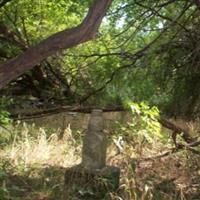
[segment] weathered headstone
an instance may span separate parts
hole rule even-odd
[[[88,129],[84,137],[83,143],[82,158],[82,164],[83,168],[88,169],[86,170],[101,169],[106,166],[106,136],[104,131],[104,127],[103,116],[102,110],[93,110],[91,114],[90,121],[89,119]]]
[[[102,110],[97,110],[93,110],[90,118],[87,131],[84,137],[82,152],[82,162],[78,165],[66,170],[65,177],[65,184],[64,195],[63,200],[77,199],[75,198],[82,199],[88,199],[86,200],[93,199],[91,200],[98,199],[102,199],[107,192],[111,190],[116,190],[119,185],[119,180],[120,172],[119,168],[112,166],[106,166],[106,136],[104,130],[104,125],[103,114]]]

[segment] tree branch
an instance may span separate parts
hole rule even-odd
[[[76,27],[59,32],[42,41],[37,45],[29,49],[20,55],[8,61],[0,66],[0,89],[1,89],[14,79],[21,75],[26,71],[32,68],[46,58],[54,54],[59,51],[73,47],[77,45],[88,41],[95,38],[96,34],[104,16],[105,16],[106,12],[110,6],[113,0],[96,0],[93,5],[89,10],[87,15],[81,24]]]

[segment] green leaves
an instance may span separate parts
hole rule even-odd
[[[10,123],[11,121],[12,120],[8,117],[10,116],[9,112],[8,112],[4,110],[0,110],[0,124],[2,125],[6,125]]]
[[[7,175],[4,171],[0,170],[0,181],[2,181],[6,179],[7,177]]]
[[[131,135],[131,130],[133,135],[138,135],[138,137],[143,138],[150,143],[152,143],[157,139],[164,139],[164,137],[161,131],[161,126],[157,120],[159,116],[159,111],[157,107],[151,107],[147,104],[145,102],[137,103],[129,101],[127,101],[126,105],[130,108],[132,115],[132,120],[130,124],[128,129],[130,132]]]
[[[48,98],[61,99],[67,99],[67,103],[83,103],[81,100],[88,96],[86,104],[95,105],[109,105],[121,104],[127,98],[137,102],[145,101],[150,105],[155,105],[162,111],[170,110],[173,113],[189,113],[189,111],[198,113],[199,108],[198,101],[199,97],[198,93],[199,83],[198,77],[199,73],[199,54],[198,50],[199,40],[199,18],[195,13],[195,6],[188,6],[186,1],[177,1],[161,6],[166,1],[115,0],[101,27],[97,38],[85,44],[69,50],[67,52],[63,51],[48,59],[50,63],[52,70],[47,69],[46,66],[42,66],[43,76],[50,82],[52,87],[48,87]],[[5,51],[8,57],[13,57],[19,54],[23,50],[21,46],[29,47],[34,45],[53,33],[75,26],[81,22],[93,0],[89,0],[81,2],[77,0],[48,0],[44,1],[18,0],[13,0],[0,10],[0,14],[1,20],[14,35],[6,40],[0,40],[0,49]],[[38,89],[43,83],[38,80],[33,80],[33,85]],[[31,86],[25,81],[20,81],[26,86]],[[45,86],[41,92],[46,97]],[[62,78],[62,81],[55,78],[55,74]],[[33,73],[26,73],[34,79]],[[5,58],[0,57],[0,61],[4,62]],[[6,116],[7,119],[7,113],[2,113],[1,116]],[[160,36],[156,41],[153,40]],[[16,41],[13,43],[13,37]],[[191,88],[195,86],[194,90]]]
[[[0,100],[0,125],[9,125],[7,124],[11,123],[12,120],[10,118],[10,114],[7,110],[6,112],[6,106],[7,106],[11,103],[11,99],[10,101],[4,97],[3,96]]]

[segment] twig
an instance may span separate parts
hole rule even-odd
[[[11,130],[10,130],[4,126],[5,125],[0,124],[0,127],[6,131],[10,133],[12,133]]]

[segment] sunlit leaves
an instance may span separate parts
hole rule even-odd
[[[161,138],[159,139],[164,139],[164,136],[161,131],[161,126],[157,120],[158,119],[160,114],[158,108],[154,106],[155,107],[150,107],[149,105],[144,102],[138,103],[140,104],[131,101],[127,101],[127,105],[130,109],[132,114],[132,122],[130,122],[129,127],[128,125],[127,131],[131,133],[128,134],[131,134],[139,136],[140,138],[143,137],[150,143],[155,142],[156,139]]]

